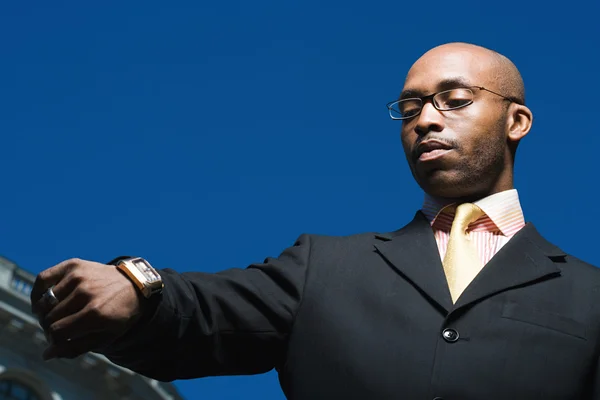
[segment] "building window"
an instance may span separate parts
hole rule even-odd
[[[10,368],[0,373],[0,400],[52,400],[52,396],[49,388],[32,372],[27,370]]]
[[[0,380],[0,400],[42,400],[38,394],[34,389],[20,382],[11,380]]]
[[[33,284],[30,280],[23,276],[21,276],[17,273],[14,273],[11,283],[11,287],[16,291],[26,296],[29,296],[31,292]]]

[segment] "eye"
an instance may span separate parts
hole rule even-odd
[[[420,112],[422,104],[420,99],[407,99],[399,102],[398,105],[399,112],[403,117],[408,118],[415,116]]]
[[[468,105],[472,103],[473,99],[473,94],[470,89],[462,88],[458,88],[438,93],[435,97],[435,102],[439,109],[445,110],[449,110],[463,107]]]
[[[450,99],[445,103],[446,105],[446,107],[452,108],[456,108],[464,106],[468,104],[472,100],[468,99]]]

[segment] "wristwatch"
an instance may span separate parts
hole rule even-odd
[[[161,293],[164,286],[162,279],[156,270],[152,267],[148,261],[140,257],[121,257],[110,263],[114,265],[128,277],[146,298],[148,298]]]

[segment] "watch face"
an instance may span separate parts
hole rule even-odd
[[[139,271],[143,273],[144,277],[147,279],[148,283],[151,283],[160,280],[161,278],[155,270],[143,259],[136,259],[138,260],[133,260],[133,262],[136,267]]]

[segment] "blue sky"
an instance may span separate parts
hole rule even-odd
[[[340,234],[395,230],[410,220],[422,201],[422,193],[412,179],[399,142],[399,123],[388,118],[385,104],[399,95],[407,68],[427,49],[444,42],[467,41],[495,49],[511,58],[524,74],[528,103],[535,117],[533,130],[519,148],[515,178],[526,217],[550,240],[582,259],[600,266],[594,227],[598,225],[597,201],[599,136],[598,116],[600,30],[596,19],[600,9],[598,1],[493,3],[475,2],[372,2],[311,1],[143,2],[4,2],[0,7],[1,92],[0,101],[2,194],[0,198],[0,253],[35,273],[73,256],[104,262],[120,254],[142,255],[156,267],[208,271],[244,266],[278,254],[302,233]],[[274,372],[262,376],[211,378],[175,383],[188,399],[283,399]]]

